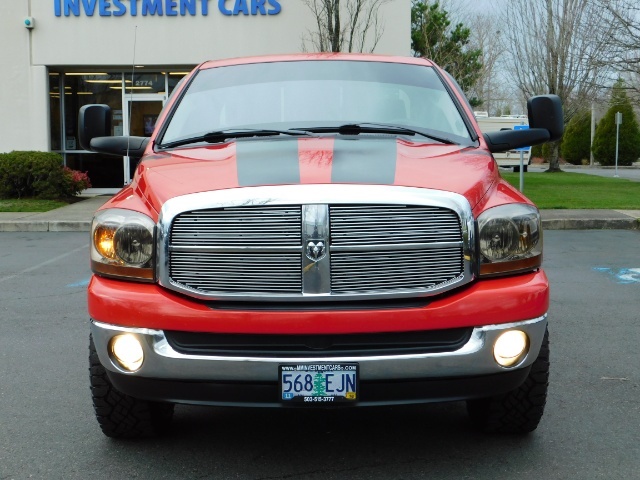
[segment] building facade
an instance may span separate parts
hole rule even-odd
[[[316,18],[303,0],[12,0],[0,2],[0,61],[3,66],[3,87],[0,91],[0,152],[19,150],[55,151],[62,155],[65,165],[77,170],[88,171],[95,191],[113,191],[129,181],[132,171],[127,158],[120,159],[81,150],[77,136],[77,115],[80,107],[94,102],[111,105],[113,113],[113,135],[150,135],[156,119],[173,88],[194,66],[206,60],[252,55],[314,51],[310,39],[316,30]],[[382,28],[374,53],[400,55],[410,55],[410,2],[406,0],[390,0],[378,11]],[[368,43],[375,41],[369,34]]]

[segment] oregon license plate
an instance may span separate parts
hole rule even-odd
[[[279,365],[280,390],[282,402],[321,403],[354,402],[358,399],[358,364],[300,364],[296,365]]]

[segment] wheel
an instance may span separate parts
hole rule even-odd
[[[170,424],[173,415],[174,405],[170,403],[151,402],[134,398],[119,391],[113,386],[109,380],[105,369],[99,361],[92,337],[90,336],[89,354],[91,393],[96,417],[104,434],[109,437],[116,438],[136,438],[156,436],[164,432]]]
[[[549,372],[549,346],[548,331],[546,331],[539,355],[533,364],[526,380],[521,386],[505,394],[487,398],[467,401],[467,409],[472,422],[475,428],[488,433],[529,433],[536,429],[543,415],[547,395]]]
[[[513,168],[513,172],[515,173],[519,173],[520,171],[520,167],[518,166],[514,166]],[[528,165],[523,165],[523,172],[528,172]]]

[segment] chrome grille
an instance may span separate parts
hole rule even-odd
[[[262,294],[271,293],[301,293],[301,255],[269,253],[209,253],[171,252],[171,275],[174,280],[190,288],[206,292],[237,292]]]
[[[317,300],[372,298],[403,298],[437,294],[467,283],[472,279],[472,235],[473,217],[466,201],[452,194],[401,187],[386,187],[347,185],[332,185],[330,190],[339,197],[357,199],[348,203],[326,202],[325,185],[305,185],[282,187],[256,187],[247,194],[238,190],[193,194],[193,198],[202,198],[206,208],[193,208],[199,203],[182,200],[161,217],[159,241],[161,248],[158,276],[162,285],[200,298],[241,299],[248,301]],[[416,202],[377,204],[370,199],[386,198],[389,191]],[[313,256],[310,248],[323,242],[325,255]],[[243,204],[247,197],[251,193],[252,206]],[[224,197],[232,194],[233,201],[225,204]],[[295,202],[302,197],[307,203],[300,205]],[[179,209],[176,205],[188,206],[189,210]]]
[[[331,259],[332,281],[332,292],[337,294],[386,291],[384,292],[428,289],[457,277],[461,274],[463,267],[461,247],[453,248],[443,248],[409,251],[403,250],[370,252],[334,253]]]
[[[391,205],[368,206],[362,205],[330,205],[331,239],[331,245],[384,244],[393,244],[400,245],[410,243],[441,242],[458,242],[462,240],[460,222],[459,218],[453,211],[442,208],[423,206]]]
[[[301,220],[301,206],[286,206],[284,207],[253,207],[227,208],[215,210],[204,210],[182,213],[174,221],[171,233],[171,245],[176,246],[185,245],[236,246],[259,245],[270,246],[299,246],[301,242],[300,224]]]
[[[191,289],[212,294],[233,294],[237,293],[258,294],[300,294],[302,290],[301,253],[301,206],[243,207],[201,210],[182,213],[173,220],[170,238],[170,275],[173,280]],[[274,248],[293,247],[294,252],[261,251]],[[249,247],[254,247],[256,251],[245,251]]]
[[[426,206],[394,205],[331,205],[330,210],[331,242],[331,290],[333,294],[368,293],[402,291],[425,291],[458,277],[464,272],[461,223],[455,212],[445,208]],[[336,251],[341,245],[345,251]]]

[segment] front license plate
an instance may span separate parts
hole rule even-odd
[[[323,403],[354,402],[358,400],[358,364],[301,364],[297,365],[279,365],[280,390],[282,401],[288,403],[292,402],[309,403]]]

